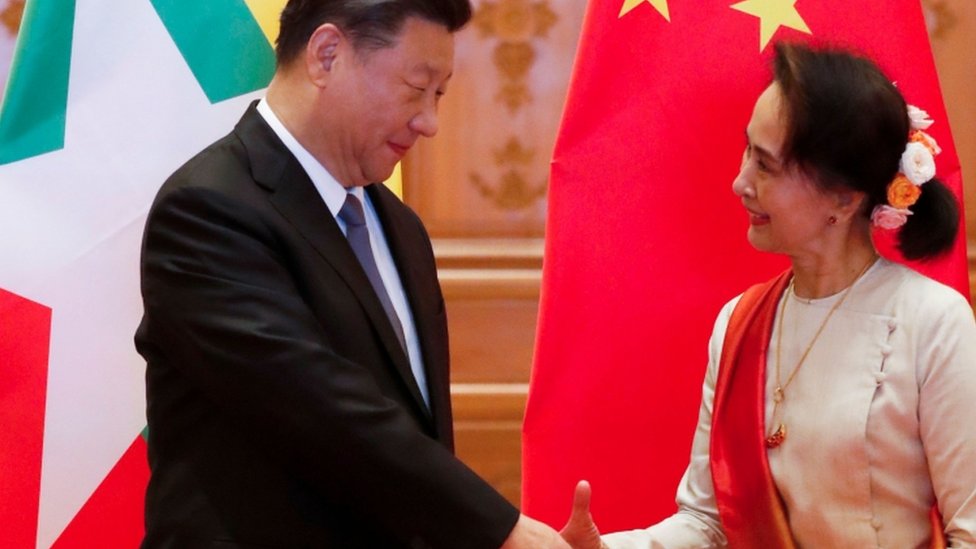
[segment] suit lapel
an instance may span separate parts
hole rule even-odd
[[[301,165],[273,132],[252,104],[234,130],[247,149],[255,180],[260,186],[269,191],[269,200],[273,206],[307,241],[315,250],[343,279],[362,306],[376,330],[384,348],[420,409],[427,412],[407,357],[366,275],[334,218]]]

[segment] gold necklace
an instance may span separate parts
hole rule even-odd
[[[833,305],[813,336],[785,383],[781,383],[781,356],[783,325],[787,301],[794,290],[794,279],[791,280],[782,300],[779,313],[775,367],[776,375],[776,386],[773,392],[773,411],[771,415],[771,423],[775,424],[780,403],[785,400],[786,390],[797,374],[811,350],[834,313],[845,301],[854,285],[875,261],[877,256],[872,256],[853,281],[844,291],[839,300]],[[766,447],[771,449],[780,446],[785,440],[787,433],[785,425],[781,421],[774,431],[765,438]]]

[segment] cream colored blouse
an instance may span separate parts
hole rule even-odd
[[[788,431],[784,444],[767,451],[772,475],[787,508],[791,530],[800,548],[927,547],[930,535],[929,510],[937,499],[950,547],[976,547],[976,323],[968,303],[958,292],[900,265],[881,259],[866,272],[831,318],[787,389],[777,415]],[[708,458],[712,406],[718,363],[728,321],[738,297],[720,311],[709,345],[709,361],[691,459],[677,492],[678,513],[650,528],[606,535],[603,540],[613,549],[726,547],[715,502]],[[781,353],[781,381],[785,382],[839,295],[810,301],[787,294]],[[766,420],[770,425],[776,381],[775,360],[779,321],[778,312],[767,359]]]

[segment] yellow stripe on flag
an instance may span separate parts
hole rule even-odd
[[[246,4],[268,40],[273,46],[277,37],[279,30],[279,16],[287,0],[243,0]]]

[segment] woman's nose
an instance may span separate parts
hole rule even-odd
[[[755,193],[754,188],[749,180],[747,176],[747,165],[744,163],[736,177],[733,179],[732,189],[735,194],[740,197],[754,197]]]

